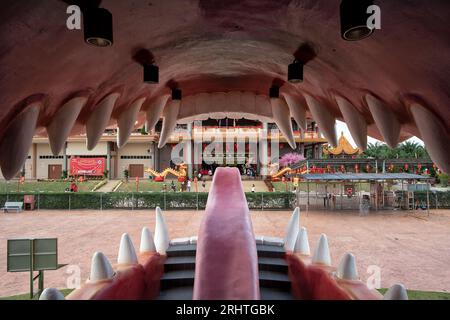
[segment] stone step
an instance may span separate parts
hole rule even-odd
[[[281,290],[283,290],[289,292],[291,288],[291,283],[289,278],[287,274],[279,273],[280,272],[266,271],[263,270],[259,271],[259,279],[260,287],[269,288],[275,288]]]
[[[166,251],[167,256],[170,257],[190,256],[195,256],[196,254],[196,244],[188,244],[186,245],[181,245],[169,246],[169,247]]]
[[[163,277],[161,279],[161,290],[178,287],[187,286],[192,286],[194,285],[194,281],[195,271],[193,270],[175,270],[177,271],[172,271],[164,273]]]
[[[196,256],[176,256],[174,257],[168,257],[165,263],[164,268],[165,272],[168,272],[178,270],[194,270],[195,268]],[[271,271],[284,273],[288,273],[288,267],[287,263],[283,258],[279,258],[259,257],[258,261],[259,263],[259,270]]]
[[[160,294],[157,300],[192,300],[193,296],[193,286],[182,286],[180,287],[176,287],[164,290],[161,290]]]
[[[258,259],[259,269],[261,271],[268,271],[277,272],[285,274],[289,273],[288,272],[288,265],[285,259],[283,258],[260,257],[259,257]]]
[[[294,300],[294,299],[290,291],[276,289],[264,287],[260,287],[260,292],[261,300]]]
[[[193,270],[195,269],[195,265],[196,257],[194,256],[171,256],[173,257],[168,257],[164,265],[164,271],[167,272],[178,270]]]
[[[186,245],[180,245],[170,246],[167,250],[167,257],[184,256],[196,256],[196,244],[188,244]],[[280,246],[265,245],[263,244],[257,244],[258,256],[263,257],[284,258],[285,252],[284,248]]]
[[[184,286],[182,287],[178,287],[165,290],[161,291],[161,293],[157,300],[192,300],[193,296],[193,286]],[[261,287],[260,290],[261,300],[293,300],[293,297],[290,292],[288,292],[281,290],[269,288]]]
[[[195,272],[194,270],[176,270],[174,271],[166,272],[161,279],[161,290],[183,286],[193,286],[194,282]],[[275,288],[282,290],[290,290],[291,286],[289,278],[287,274],[271,271],[260,270],[259,275],[260,287]]]
[[[284,260],[285,255],[285,251],[283,247],[277,246],[273,246],[267,245],[259,244],[257,245],[258,257],[278,258],[283,258]]]

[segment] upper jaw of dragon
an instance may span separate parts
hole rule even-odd
[[[291,147],[296,148],[291,117],[304,131],[306,127],[306,116],[308,112],[317,123],[322,133],[332,145],[336,145],[335,121],[339,115],[332,112],[320,99],[305,93],[303,97],[282,92],[280,98],[271,98],[251,92],[231,91],[233,92],[202,93],[185,97],[181,101],[171,100],[169,95],[162,95],[148,101],[145,96],[131,101],[118,115],[114,114],[119,130],[117,143],[119,147],[125,145],[136,123],[140,111],[146,112],[148,129],[152,130],[162,115],[163,125],[159,143],[160,148],[166,144],[178,123],[188,123],[198,120],[230,118],[244,118],[266,122],[275,122]],[[22,169],[29,152],[44,102],[39,100],[27,103],[22,110],[13,118],[5,129],[0,144],[0,164],[3,175],[8,180],[14,177]],[[450,172],[450,153],[446,151],[450,134],[437,115],[419,101],[413,101],[406,106],[422,139],[433,161],[445,172]],[[67,100],[58,110],[46,126],[52,152],[56,155],[60,153],[82,110],[87,104],[89,96],[81,95]],[[390,147],[395,147],[399,140],[400,132],[403,128],[399,120],[383,100],[368,92],[364,99],[381,136]],[[96,146],[105,129],[111,122],[111,118],[121,93],[115,90],[107,95],[94,106],[85,124],[87,136],[87,147],[90,151]],[[365,151],[367,144],[367,133],[369,122],[359,109],[342,96],[335,95],[335,102],[358,147]]]

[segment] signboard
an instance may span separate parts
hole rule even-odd
[[[345,185],[345,189],[347,197],[350,198],[354,195],[355,191],[354,185]]]
[[[31,255],[31,239],[18,239],[16,240],[7,240],[7,272],[19,272],[30,271],[31,259],[30,255]]]
[[[7,241],[7,272],[14,272],[37,271],[50,270],[55,270],[60,267],[57,262],[57,238],[51,239],[16,239]],[[29,266],[33,265],[32,271]]]
[[[70,163],[70,174],[73,176],[102,176],[105,169],[105,158],[71,158]]]

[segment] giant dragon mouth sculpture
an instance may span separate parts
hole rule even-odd
[[[447,150],[450,126],[448,84],[449,80],[448,61],[442,54],[448,51],[446,15],[449,6],[446,1],[434,2],[432,6],[420,0],[409,1],[407,5],[400,2],[378,1],[383,11],[382,29],[369,38],[355,43],[344,42],[337,31],[339,22],[339,1],[252,0],[227,2],[217,1],[177,1],[176,5],[154,0],[151,7],[138,2],[104,1],[116,21],[114,46],[107,48],[94,48],[83,43],[81,33],[65,27],[67,2],[57,0],[38,2],[22,1],[1,1],[0,37],[3,49],[0,53],[0,165],[5,178],[10,179],[19,171],[26,157],[33,135],[48,135],[53,153],[57,154],[69,135],[86,132],[88,149],[92,149],[107,125],[118,124],[119,132],[118,145],[123,147],[136,123],[140,125],[147,119],[152,128],[161,115],[165,122],[159,145],[164,145],[175,124],[210,117],[244,117],[277,123],[291,146],[295,144],[292,136],[291,117],[303,128],[305,117],[312,117],[331,144],[335,143],[334,121],[338,119],[346,122],[359,148],[366,148],[366,134],[383,140],[391,147],[413,135],[423,139],[431,158],[443,171],[450,172],[450,154]],[[160,84],[146,85],[142,80],[142,67],[131,58],[138,48],[149,48],[161,71]],[[285,83],[288,64],[306,55],[296,52],[309,42],[309,59],[304,69],[304,82],[300,84]],[[183,90],[184,98],[181,102],[169,99],[169,86],[174,82]],[[271,99],[266,96],[274,81],[280,85],[281,98]]]
[[[218,168],[213,180],[204,216],[197,236],[170,240],[168,228],[161,210],[156,207],[156,222],[154,238],[148,228],[143,228],[138,255],[128,234],[123,234],[120,242],[117,264],[113,267],[108,260],[100,251],[93,255],[89,280],[80,288],[72,292],[66,299],[73,300],[115,300],[124,299],[143,300],[150,299],[239,300],[293,299],[308,300],[375,300],[384,298],[378,291],[370,289],[359,279],[355,257],[350,253],[345,255],[337,268],[333,267],[326,235],[322,234],[312,256],[306,228],[300,226],[300,208],[295,209],[286,229],[285,239],[269,237],[255,237],[244,192],[242,187],[239,171],[235,168]],[[402,285],[394,285],[385,296],[384,299],[407,299],[406,290]],[[41,300],[65,299],[56,289],[47,288],[41,296]]]

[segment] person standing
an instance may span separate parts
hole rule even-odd
[[[191,192],[191,181],[189,178],[187,181],[187,191],[190,192]]]
[[[252,193],[255,193],[255,184],[253,184],[251,190]]]

